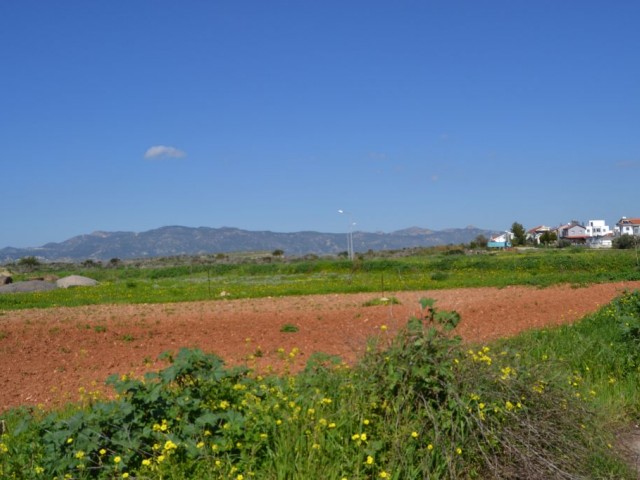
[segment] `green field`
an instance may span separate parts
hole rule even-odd
[[[640,271],[635,253],[627,250],[538,250],[523,253],[505,252],[491,254],[465,255],[456,250],[397,258],[364,258],[353,261],[333,259],[297,260],[275,260],[269,263],[247,261],[235,263],[202,262],[168,266],[129,266],[84,268],[70,265],[54,266],[41,265],[36,271],[17,275],[15,281],[54,273],[60,277],[70,274],[84,275],[102,282],[97,287],[6,295],[0,295],[0,310],[39,307],[126,303],[159,303],[219,299],[318,294],[443,289],[447,288],[518,285],[547,286],[560,283],[583,284],[627,280],[640,280]]]
[[[539,479],[630,479],[638,477],[622,456],[621,434],[637,425],[640,415],[640,292],[628,292],[574,325],[539,330],[486,345],[462,344],[454,332],[459,316],[422,299],[420,318],[407,319],[406,327],[394,338],[382,331],[371,339],[365,357],[355,366],[347,366],[338,358],[315,353],[304,372],[294,375],[262,376],[250,370],[226,368],[215,355],[185,349],[165,357],[167,368],[140,379],[114,375],[109,381],[120,395],[114,400],[91,399],[51,413],[37,409],[15,409],[0,415],[0,478],[17,479],[251,479],[489,479],[516,478]],[[578,250],[470,256],[444,253],[395,259],[366,259],[355,263],[333,260],[264,264],[204,265],[55,271],[57,275],[78,272],[102,281],[99,287],[30,294],[0,296],[3,308],[101,303],[186,301],[219,297],[224,289],[233,298],[316,293],[446,288],[465,286],[545,285],[640,279],[635,255],[622,251],[601,252]],[[294,349],[281,355],[285,367],[297,353]]]

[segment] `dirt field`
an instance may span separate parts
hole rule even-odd
[[[439,291],[387,293],[401,300],[401,305],[364,307],[363,303],[377,297],[373,294],[336,295],[216,301],[151,305],[98,306],[0,312],[0,411],[20,405],[41,405],[48,408],[79,398],[79,389],[83,387],[88,391],[102,390],[105,378],[112,373],[129,373],[138,374],[165,366],[155,359],[165,350],[177,351],[180,347],[195,347],[218,354],[230,364],[246,363],[249,356],[259,351],[263,355],[254,362],[259,369],[282,366],[277,350],[283,347],[287,353],[296,346],[300,351],[295,363],[300,368],[315,351],[338,355],[351,362],[362,352],[368,336],[394,333],[410,316],[419,313],[418,299],[425,296],[437,299],[438,308],[457,310],[463,318],[457,332],[466,340],[480,342],[514,334],[527,329],[570,322],[598,309],[626,289],[640,289],[640,282],[621,282],[577,288],[562,286],[543,289],[523,287],[458,289]],[[280,332],[284,324],[295,324],[300,330],[293,333]],[[385,333],[380,330],[383,324],[389,328]]]

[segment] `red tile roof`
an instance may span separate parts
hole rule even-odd
[[[620,224],[625,224],[640,225],[640,218],[624,218],[626,219],[622,219],[617,223]]]

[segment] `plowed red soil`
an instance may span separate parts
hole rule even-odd
[[[365,307],[364,303],[380,296],[371,294],[333,295],[237,300],[229,299],[202,302],[144,305],[109,305],[0,312],[0,411],[20,405],[40,405],[47,409],[79,398],[80,389],[105,391],[104,380],[112,373],[140,374],[166,366],[156,358],[164,351],[176,351],[182,347],[196,347],[219,355],[229,364],[247,364],[260,369],[281,368],[283,364],[277,350],[299,348],[294,367],[300,368],[314,351],[335,354],[352,363],[364,350],[367,338],[373,335],[391,335],[413,315],[419,314],[419,299],[424,296],[436,299],[438,308],[457,310],[463,317],[457,331],[466,341],[481,342],[518,333],[524,330],[572,322],[599,308],[624,291],[640,288],[640,282],[620,282],[582,287],[558,286],[543,289],[515,286],[501,289],[481,288],[433,291],[386,293],[400,300],[401,305]],[[296,325],[300,330],[292,333],[280,331],[284,324]],[[259,352],[263,353],[254,360],[249,357]]]

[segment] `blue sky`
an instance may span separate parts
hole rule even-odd
[[[622,216],[639,216],[640,134],[640,1],[455,1],[150,1],[40,1],[0,2],[0,175],[3,197],[0,209],[0,246],[29,247],[94,231],[142,231],[167,225],[234,227],[252,230],[346,232],[350,220],[337,209],[349,211],[358,230],[388,232],[412,226],[437,230],[470,225],[504,231],[516,220],[528,228],[541,224],[553,226],[571,220],[605,219],[611,227]]]

